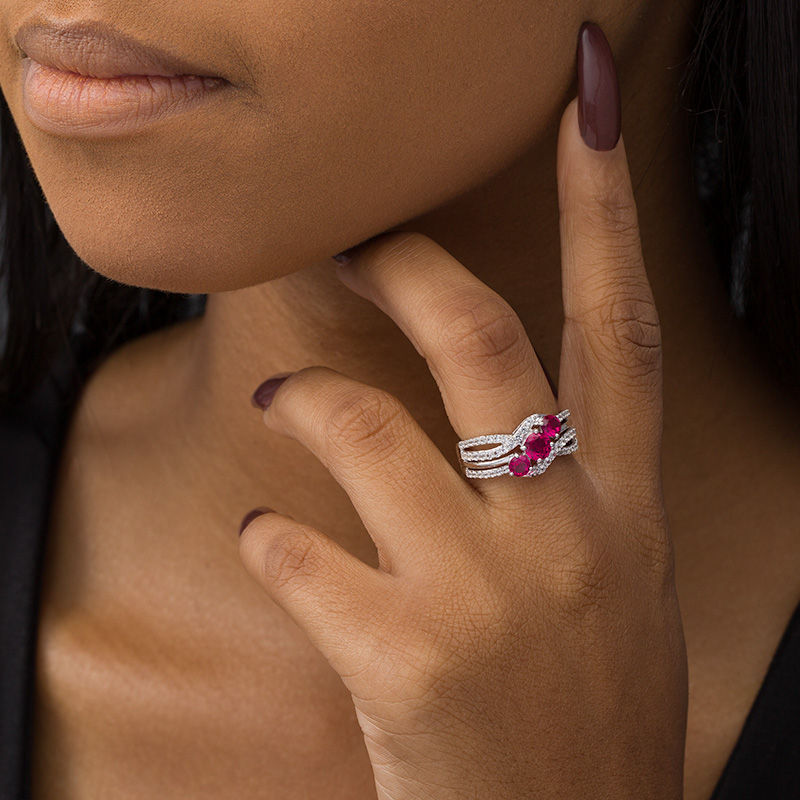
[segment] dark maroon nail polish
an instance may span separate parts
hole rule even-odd
[[[578,117],[580,132],[587,145],[596,150],[613,150],[618,141],[621,131],[621,104],[618,80],[611,48],[601,28],[594,22],[585,22],[581,27],[578,39],[577,66],[578,72]]]
[[[246,527],[256,518],[266,513],[270,513],[274,510],[266,507],[259,507],[252,510],[245,515],[240,524],[239,535],[241,535]]]
[[[275,393],[282,383],[294,373],[288,372],[270,377],[259,385],[254,392],[251,398],[251,402],[254,407],[264,410],[268,408],[272,401]]]
[[[341,264],[347,264],[351,259],[351,255],[353,248],[344,251],[331,257],[335,260]]]

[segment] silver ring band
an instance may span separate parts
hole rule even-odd
[[[531,477],[542,474],[557,456],[569,454],[578,449],[576,430],[565,423],[571,411],[566,409],[556,414],[533,414],[525,418],[511,434],[499,434],[479,436],[459,441],[458,446],[460,462],[467,478],[487,478],[510,474],[516,477]],[[495,447],[486,448],[487,444]]]

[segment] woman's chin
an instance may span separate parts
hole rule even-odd
[[[114,242],[86,237],[87,226],[78,228],[78,236],[70,236],[69,231],[62,229],[69,244],[81,260],[94,271],[111,280],[131,286],[177,293],[207,293],[237,290],[275,279],[300,268],[296,252],[292,264],[278,253],[250,248],[244,252],[233,246],[215,245],[198,232],[194,241],[184,241],[176,237],[137,239],[133,242],[119,236]]]

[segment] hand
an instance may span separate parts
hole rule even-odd
[[[240,552],[247,569],[304,630],[351,691],[381,800],[520,800],[524,798],[681,798],[687,695],[686,655],[661,488],[660,461],[662,415],[660,326],[642,259],[636,211],[623,140],[612,151],[593,151],[579,137],[575,100],[563,115],[557,147],[565,318],[559,393],[556,401],[518,316],[507,303],[428,237],[412,233],[386,233],[357,248],[350,262],[335,268],[345,284],[390,315],[429,363],[458,438],[512,430],[528,414],[569,409],[580,443],[577,453],[558,458],[541,477],[469,479],[458,473],[394,396],[322,367],[304,368],[284,380],[263,416],[267,428],[298,440],[318,457],[347,492],[378,550],[378,570],[358,560],[322,533],[277,513],[266,513],[245,527]]]

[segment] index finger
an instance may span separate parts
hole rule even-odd
[[[662,412],[662,357],[659,319],[643,261],[637,213],[624,144],[619,132],[618,90],[609,46],[598,26],[588,25],[581,30],[583,71],[578,78],[593,85],[583,87],[584,119],[593,113],[595,125],[608,128],[596,137],[587,132],[587,141],[580,134],[578,99],[572,101],[562,116],[558,145],[558,175],[564,316],[559,391],[559,405],[571,408],[581,440],[578,458],[597,475],[630,492],[631,486],[654,486],[660,478]],[[619,139],[614,144],[614,126]]]

